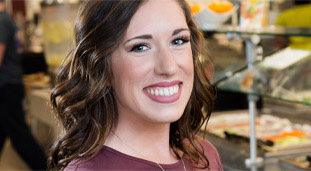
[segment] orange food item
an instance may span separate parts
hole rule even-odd
[[[252,71],[247,71],[246,75],[245,76],[241,82],[241,86],[244,87],[249,87],[253,85],[254,81],[254,75]]]
[[[230,11],[232,8],[233,10],[233,5],[230,1],[226,0],[216,0],[212,2],[213,3],[208,4],[208,8],[214,12],[218,13],[222,13]]]
[[[199,12],[204,9],[204,5],[202,4],[192,4],[190,3],[189,5],[191,9],[191,13],[194,14]]]
[[[307,133],[301,131],[295,130],[291,132],[285,132],[277,136],[267,137],[263,138],[266,140],[274,141],[282,139],[289,137],[304,137],[308,136]]]

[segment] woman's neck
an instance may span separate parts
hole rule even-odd
[[[178,159],[176,158],[169,145],[169,139],[170,123],[160,124],[155,124],[150,123],[146,124],[145,122],[128,122],[130,121],[123,122],[122,119],[119,119],[118,123],[106,141],[105,145],[126,154],[154,162],[165,164],[175,163]]]

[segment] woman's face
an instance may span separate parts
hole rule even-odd
[[[143,4],[134,15],[127,30],[124,38],[119,46],[112,55],[112,66],[114,78],[114,87],[118,110],[119,118],[127,121],[134,120],[138,120],[151,123],[170,123],[179,119],[183,113],[186,105],[190,97],[193,86],[194,73],[193,62],[190,40],[190,32],[188,27],[182,10],[178,3],[174,0],[150,0]]]

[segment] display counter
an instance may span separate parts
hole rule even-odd
[[[299,115],[295,117],[289,117],[283,115],[272,113],[267,110],[265,110],[258,113],[256,121],[257,153],[264,161],[262,166],[258,167],[259,170],[305,170],[311,170],[310,161],[307,161],[307,156],[311,154],[311,124],[310,126],[311,119],[307,120]],[[213,144],[219,151],[222,161],[225,170],[247,170],[245,164],[245,160],[250,157],[249,142],[249,116],[246,110],[236,110],[236,111],[214,112],[206,128],[202,126],[202,130],[206,129],[207,131],[205,138]],[[203,131],[198,134],[203,136]],[[286,133],[289,136],[285,136]]]
[[[205,138],[209,140],[217,149],[220,155],[222,162],[224,170],[249,170],[249,169],[245,167],[245,160],[250,157],[249,148],[249,144],[245,142],[241,143],[240,141],[238,144],[231,141],[225,140],[211,134],[206,134]],[[264,157],[263,153],[259,151],[258,152],[258,156],[260,156],[264,158],[264,162],[263,166],[259,167],[258,170],[272,171],[284,171],[303,170],[303,169],[281,162],[282,158],[270,157]],[[299,154],[301,155],[297,155],[294,157],[301,156],[305,157],[305,154]],[[306,154],[310,154],[310,150],[309,152],[306,152]]]
[[[31,126],[33,132],[36,136],[38,129],[38,122],[45,124],[49,129],[49,135],[45,135],[48,136],[53,136],[49,139],[55,140],[61,132],[61,130],[57,123],[57,121],[51,110],[49,106],[50,93],[50,89],[48,88],[44,88],[40,89],[32,89],[28,91],[26,95],[27,103],[27,107],[28,111],[27,112],[31,118],[32,119]]]

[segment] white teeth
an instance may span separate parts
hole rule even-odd
[[[179,89],[179,86],[178,85],[174,85],[176,86],[161,88],[163,87],[152,88],[146,89],[146,92],[149,94],[157,96],[171,96],[177,93],[178,93]]]
[[[162,89],[160,89],[159,92],[160,96],[164,96],[164,93]]]
[[[155,95],[158,96],[159,94],[159,92],[156,88],[155,93]]]
[[[174,88],[172,87],[169,88],[169,93],[172,94],[176,94],[174,92]]]
[[[169,92],[168,88],[164,88],[164,94],[165,96],[169,96]]]

